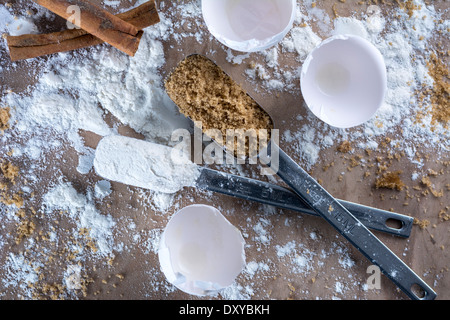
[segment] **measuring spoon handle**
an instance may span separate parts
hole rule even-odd
[[[312,208],[327,221],[344,237],[375,265],[409,297],[416,300],[434,300],[437,294],[412,270],[386,246],[368,229],[338,201],[332,196],[312,177],[286,154],[277,144],[272,141],[267,147],[267,154],[271,161],[270,164],[272,168],[278,175],[284,181]],[[419,287],[423,292],[419,295],[414,287]]]
[[[243,199],[257,202],[314,216],[319,216],[316,212],[307,205],[297,194],[286,188],[275,184],[205,168],[201,168],[201,173],[196,182],[196,187]],[[343,205],[368,228],[393,235],[408,238],[410,235],[413,223],[413,218],[408,216],[358,204],[342,200],[337,200]],[[401,226],[398,228],[393,228],[387,225],[387,220],[396,220]]]

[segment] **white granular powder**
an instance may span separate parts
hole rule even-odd
[[[13,288],[18,287],[22,289],[24,293],[24,298],[28,299],[31,298],[31,292],[27,289],[28,285],[36,283],[38,280],[38,275],[36,271],[36,265],[32,265],[25,259],[23,255],[11,253],[9,253],[6,263],[3,267],[6,271],[5,276],[2,280],[2,284],[7,288],[11,287]]]
[[[110,215],[103,215],[96,209],[95,204],[89,196],[78,193],[70,183],[66,182],[60,182],[48,191],[43,198],[44,205],[51,210],[59,209],[64,211],[77,225],[77,230],[84,229],[88,230],[90,237],[95,240],[96,250],[96,254],[102,256],[106,256],[112,252],[113,248],[113,229],[116,223]]]
[[[95,185],[94,192],[95,190],[95,197],[102,199],[111,194],[112,191],[110,182],[106,180],[99,180]]]
[[[152,190],[157,192],[173,194],[179,191],[184,187],[189,186],[193,186],[200,173],[198,167],[184,154],[175,149],[158,144],[148,142],[141,140],[118,136],[109,136],[102,139],[97,147],[94,162],[94,167],[97,173],[101,176],[108,179],[130,185]]]
[[[306,26],[304,27],[295,27],[291,30],[290,35],[283,40],[281,44],[283,49],[288,52],[297,52],[299,61],[304,61],[309,53],[320,43],[322,39],[317,35],[315,34],[310,26]]]
[[[16,36],[27,34],[33,34],[38,33],[38,29],[31,19],[25,18],[25,17],[20,19],[12,15],[6,8],[7,7],[0,6],[0,30],[6,31],[9,35]]]

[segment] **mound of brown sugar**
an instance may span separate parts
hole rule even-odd
[[[348,153],[352,151],[353,149],[349,141],[343,141],[337,148],[338,151],[342,153]]]
[[[236,83],[218,66],[207,58],[200,55],[191,55],[178,64],[165,83],[166,90],[171,99],[176,103],[182,113],[194,121],[201,121],[203,130],[219,129],[224,140],[228,129],[237,130],[245,130],[254,129],[256,132],[261,129],[266,129],[269,133],[273,126],[270,116]]]
[[[376,180],[375,185],[376,188],[380,188],[395,189],[400,191],[404,189],[405,185],[403,181],[402,181],[400,177],[401,171],[392,172],[388,171],[389,172],[386,172],[380,177]]]

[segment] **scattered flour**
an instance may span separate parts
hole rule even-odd
[[[95,197],[102,199],[107,196],[111,194],[112,191],[110,182],[106,180],[99,180],[95,185],[94,189],[95,193]]]
[[[314,32],[310,26],[306,26],[304,27],[295,27],[291,30],[289,35],[281,42],[281,45],[284,50],[288,52],[297,52],[299,61],[304,61],[309,53],[323,40]]]
[[[9,253],[6,263],[4,267],[5,271],[5,276],[2,280],[2,284],[7,288],[12,287],[20,287],[24,293],[23,299],[24,298],[28,299],[32,298],[31,293],[27,288],[28,285],[36,283],[38,280],[38,275],[35,268],[39,266],[32,265],[23,257],[25,256],[19,254]]]
[[[312,262],[314,257],[316,253],[311,251],[305,246],[303,244],[299,244],[294,241],[291,241],[282,246],[278,245],[276,246],[277,256],[280,258],[287,258],[293,266],[293,271],[297,273],[308,273],[312,271],[314,266]]]
[[[170,100],[161,86],[161,77],[158,70],[165,62],[162,43],[159,39],[167,30],[167,21],[149,28],[145,32],[138,51],[133,59],[108,46],[100,46],[88,53],[82,50],[78,55],[63,53],[52,56],[38,82],[29,96],[11,92],[4,98],[4,103],[15,106],[14,120],[17,120],[16,128],[25,136],[35,135],[37,131],[44,135],[49,129],[60,135],[66,135],[73,146],[79,153],[88,155],[81,162],[79,169],[83,174],[88,169],[86,165],[91,158],[92,152],[86,148],[78,133],[80,129],[93,132],[102,136],[112,134],[117,131],[106,124],[104,116],[109,113],[125,124],[144,135],[146,139],[168,144],[173,130],[190,126],[186,118],[180,115],[176,107]],[[79,63],[88,57],[99,63],[93,64]],[[29,140],[30,146],[35,140]]]
[[[54,210],[63,210],[77,225],[74,236],[80,229],[88,231],[89,235],[95,242],[95,253],[101,256],[106,256],[112,253],[114,247],[113,230],[116,223],[110,215],[103,215],[96,209],[95,204],[90,197],[77,192],[73,186],[67,182],[61,182],[51,189],[43,198],[46,211],[50,213]]]
[[[349,34],[358,36],[367,39],[369,38],[369,34],[363,21],[359,20],[349,17],[339,17],[334,20],[334,29],[331,34],[336,35]]]
[[[0,6],[0,30],[6,32],[10,35],[15,36],[26,34],[33,34],[38,33],[38,29],[31,19],[24,17],[18,18],[20,17],[15,16],[9,12],[5,6]]]

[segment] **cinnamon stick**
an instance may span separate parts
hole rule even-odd
[[[6,36],[11,60],[14,61],[28,59],[51,54],[61,52],[71,51],[104,43],[104,41],[90,34],[86,31],[82,29],[68,29],[63,31],[46,34],[29,34],[18,36]],[[115,15],[121,19],[130,23],[140,30],[150,26],[159,22],[160,20],[154,0],[151,0],[135,8],[123,13]],[[140,32],[137,37],[141,36]]]
[[[32,0],[35,2],[67,20],[71,18],[73,14],[69,9],[70,6],[76,6],[79,10],[79,19],[74,24],[93,35],[133,57],[138,48],[140,38],[138,35],[139,29],[127,22],[119,18],[86,0]]]

